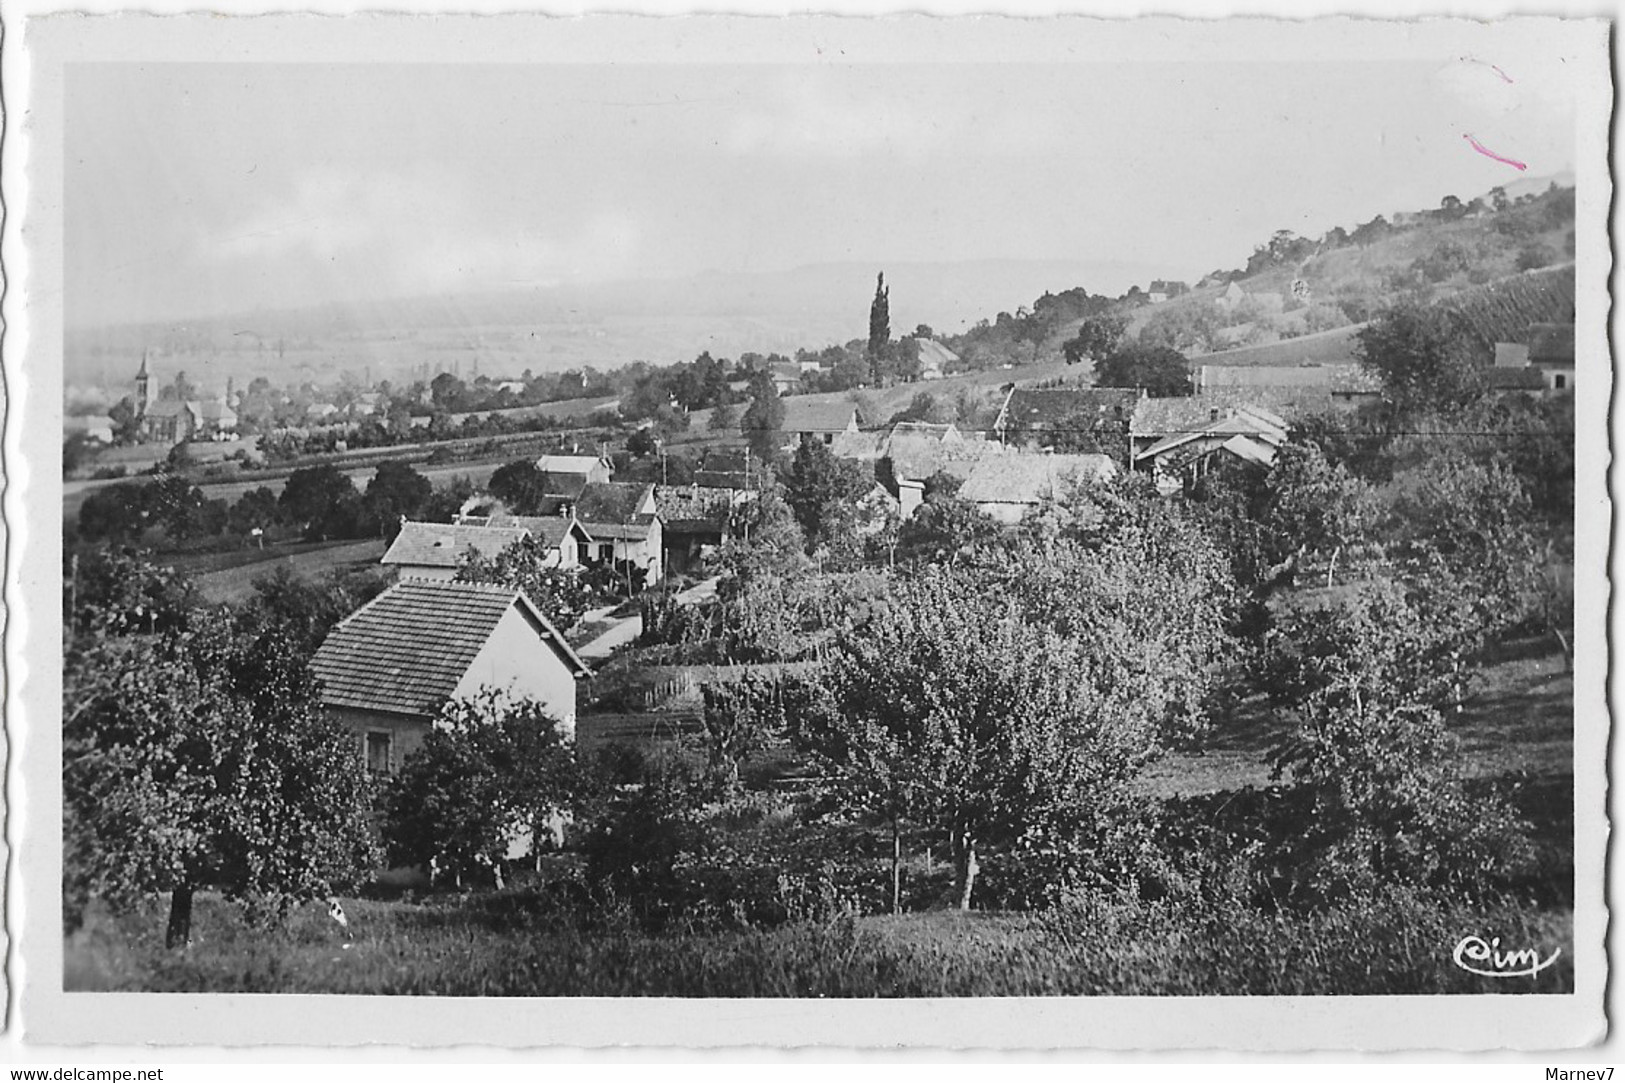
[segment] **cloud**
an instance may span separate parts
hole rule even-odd
[[[315,168],[302,171],[286,194],[269,198],[221,232],[198,241],[198,255],[207,265],[260,263],[294,275],[313,267],[325,267],[324,281],[337,273],[348,275],[354,288],[367,293],[431,292],[447,288],[545,284],[575,279],[599,279],[622,274],[634,266],[639,242],[637,224],[628,216],[609,209],[593,214],[569,228],[550,235],[496,208],[465,182],[428,171],[409,174]]]
[[[913,97],[896,87],[873,88],[846,81],[835,83],[798,71],[764,87],[755,106],[743,110],[731,120],[723,145],[736,155],[799,158],[855,159],[878,154],[910,158],[953,152],[1018,152],[1052,146],[1057,134],[1053,119],[1013,110],[985,100],[964,107],[943,102],[940,89]]]

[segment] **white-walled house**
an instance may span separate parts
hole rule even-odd
[[[312,673],[320,680],[323,709],[354,735],[359,759],[370,774],[393,775],[423,741],[441,707],[448,701],[473,698],[488,690],[503,698],[533,698],[558,719],[564,732],[573,736],[576,716],[576,680],[591,673],[550,620],[519,590],[495,585],[414,579],[401,581],[335,626],[311,660]]]
[[[496,526],[406,521],[381,560],[382,565],[397,569],[402,579],[452,580],[469,553],[492,559],[510,545],[526,537],[531,532],[520,526]]]
[[[594,562],[628,561],[646,572],[646,582],[652,586],[664,577],[663,558],[663,526],[653,484],[630,482],[593,482],[585,486],[573,511],[592,540],[592,558]]]

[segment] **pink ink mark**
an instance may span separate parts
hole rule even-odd
[[[1464,133],[1464,137],[1477,152],[1496,161],[1506,164],[1520,171],[1524,171],[1528,168],[1526,163],[1498,154],[1484,146],[1469,133]]]
[[[1492,70],[1505,82],[1510,84],[1515,81],[1502,69],[1498,66],[1485,61],[1480,60],[1474,57],[1461,57],[1464,62],[1477,64],[1488,67]]]

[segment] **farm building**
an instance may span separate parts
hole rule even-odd
[[[1012,387],[1008,392],[995,419],[993,429],[1000,443],[1011,446],[1027,446],[1038,442],[1041,436],[1064,429],[1127,434],[1134,410],[1146,395],[1142,389],[1086,387],[1072,387],[1041,389]]]
[[[470,554],[492,559],[510,545],[528,536],[528,531],[521,527],[501,527],[460,523],[454,524],[407,521],[402,523],[401,530],[382,558],[380,564],[397,570],[402,579],[450,581]]]
[[[1060,454],[1006,454],[986,457],[973,466],[958,493],[959,497],[974,504],[993,519],[1008,524],[1015,524],[1046,501],[1065,497],[1072,486],[1108,480],[1118,472],[1117,464],[1109,456],[1097,454],[1070,455]]]
[[[355,736],[359,756],[369,774],[390,776],[422,742],[443,704],[488,690],[505,697],[535,699],[558,718],[565,733],[574,734],[577,679],[591,673],[550,620],[519,590],[499,586],[413,579],[398,583],[336,625],[313,657],[310,668],[321,683],[323,710]]]

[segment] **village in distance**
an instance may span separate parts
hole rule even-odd
[[[63,449],[63,979],[67,990],[604,996],[1260,995],[1563,992],[1574,989],[1573,615],[1575,326],[1574,186],[1570,176],[1333,227],[1317,237],[1281,230],[1197,282],[1152,279],[1111,297],[1074,282],[953,332],[890,325],[907,275],[867,270],[848,341],[674,362],[529,368],[515,326],[422,331],[416,352],[268,332],[250,342],[126,332],[91,345],[68,392]],[[1488,930],[1556,960],[1515,981],[1461,965],[1460,945]]]

